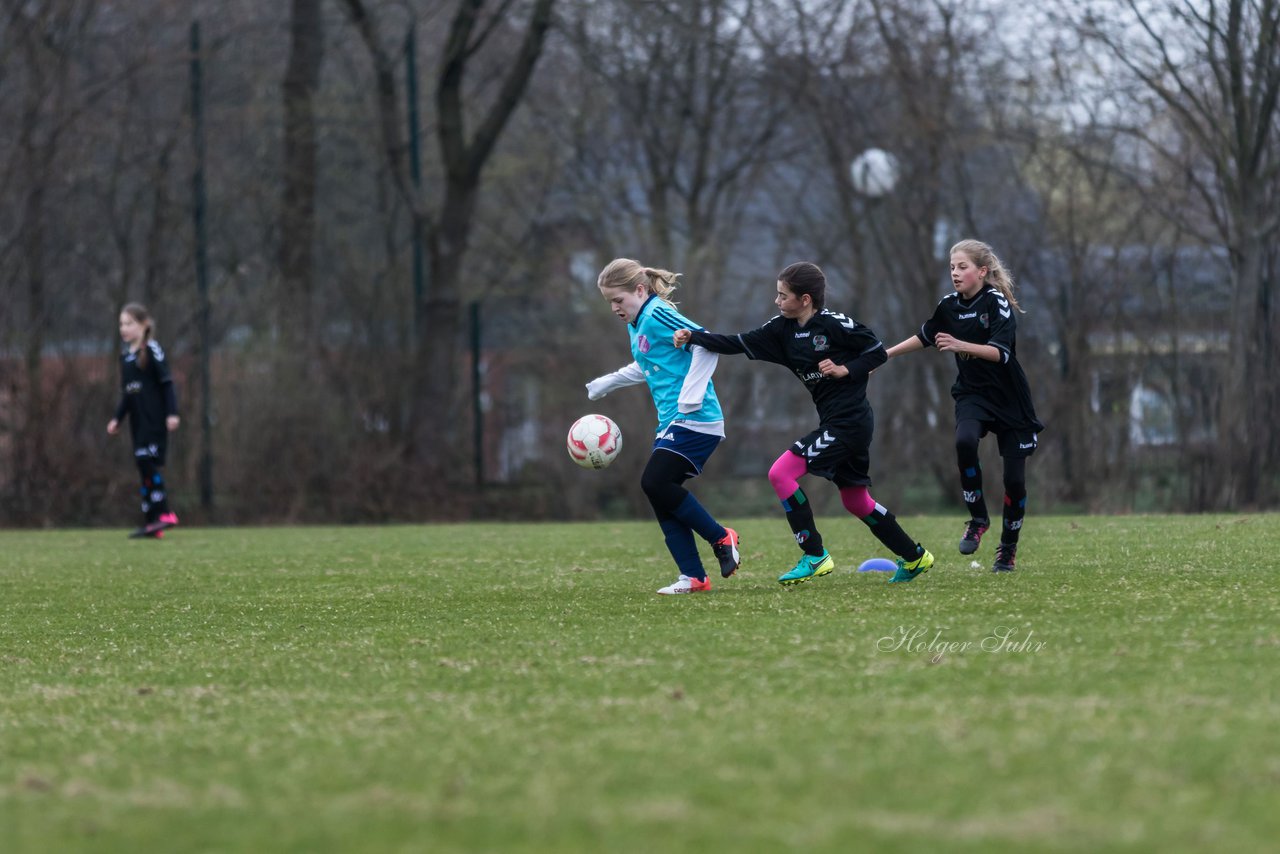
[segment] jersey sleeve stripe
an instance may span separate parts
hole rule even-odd
[[[671,312],[658,309],[653,312],[651,316],[654,321],[674,331],[685,328],[701,328],[691,323],[681,323]]]

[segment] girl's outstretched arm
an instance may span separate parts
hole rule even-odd
[[[616,389],[645,382],[643,371],[635,361],[618,370],[592,380],[586,384],[589,400],[598,400]]]
[[[922,349],[926,345],[917,335],[913,335],[888,349],[886,354],[888,358],[916,351]]]
[[[700,330],[681,329],[676,331],[673,336],[673,343],[677,348],[682,347],[691,342],[713,353],[724,354],[741,354],[750,352],[743,343],[740,335],[723,335]]]

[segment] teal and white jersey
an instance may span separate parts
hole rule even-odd
[[[722,411],[710,376],[715,366],[715,355],[703,351],[696,365],[692,348],[675,348],[672,340],[674,332],[680,329],[702,330],[701,326],[685,317],[671,305],[657,296],[650,296],[641,309],[635,321],[628,326],[632,354],[645,379],[657,410],[659,423],[657,432],[661,434],[674,424],[698,432],[724,436]]]

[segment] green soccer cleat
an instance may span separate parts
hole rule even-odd
[[[934,563],[934,557],[928,550],[924,550],[922,554],[913,561],[909,563],[900,558],[897,561],[897,569],[894,576],[890,579],[890,583],[899,582],[910,582],[922,573],[928,570]]]
[[[793,585],[803,583],[813,578],[823,576],[833,571],[835,567],[834,560],[825,549],[821,556],[816,557],[804,554],[793,569],[779,577],[779,583],[785,585]]]

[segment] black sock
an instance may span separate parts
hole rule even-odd
[[[970,419],[957,422],[956,428],[956,442],[957,458],[962,490],[962,497],[972,519],[979,521],[988,521],[989,517],[983,493],[983,478],[978,452],[978,445],[982,430],[980,422]]]
[[[861,519],[868,527],[873,535],[892,552],[907,561],[913,561],[923,552],[923,548],[909,537],[901,527],[893,513],[877,503],[871,513]]]
[[[141,481],[141,507],[146,524],[153,523],[163,514],[168,512],[167,500],[162,472],[155,459],[147,456],[138,456],[134,458],[138,467]]]
[[[1002,517],[1001,544],[1017,545],[1025,514],[1027,495],[1025,476],[1025,458],[1006,458],[1004,462],[1004,479],[1005,493]]]
[[[808,556],[821,556],[824,552],[821,534],[817,531],[810,505],[802,489],[797,488],[794,494],[781,502],[786,514],[787,520],[797,543]]]

